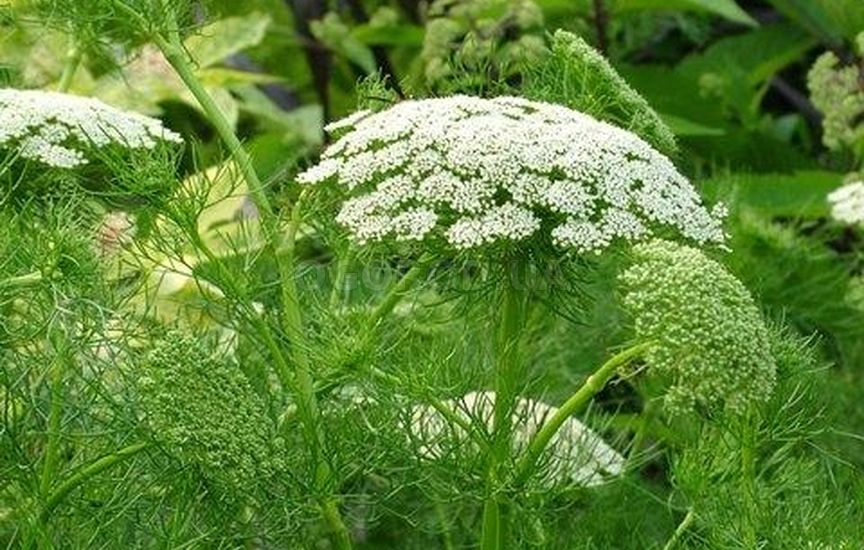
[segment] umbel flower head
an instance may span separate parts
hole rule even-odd
[[[843,223],[864,225],[864,181],[859,179],[850,182],[829,193],[827,198],[831,206],[831,214],[834,219]]]
[[[660,239],[634,246],[635,263],[619,276],[624,289],[623,304],[634,317],[636,333],[640,340],[657,342],[646,355],[646,361],[654,372],[671,380],[671,386],[665,397],[667,408],[674,413],[687,412],[699,407],[711,410],[721,409],[732,414],[742,413],[751,403],[767,400],[774,388],[776,364],[770,352],[769,333],[759,310],[746,288],[719,264],[695,249]]]
[[[575,418],[569,418],[552,438],[547,448],[547,459],[542,480],[547,487],[572,484],[588,487],[603,484],[612,477],[622,473],[625,465],[625,458],[610,446],[598,435]],[[468,434],[456,426],[449,426],[441,414],[432,406],[415,406],[411,411],[410,434],[420,444],[419,453],[426,459],[436,459],[453,450],[464,451]],[[514,431],[513,445],[517,452],[525,449],[533,437],[556,412],[557,408],[535,400],[519,398],[514,409],[513,423]],[[459,399],[443,401],[443,405],[468,422],[479,422],[491,432],[496,394],[490,391],[469,392]]]
[[[0,89],[0,149],[14,149],[24,158],[35,160],[56,167],[69,168],[88,163],[83,152],[89,149],[114,144],[131,149],[141,148],[150,149],[156,146],[159,141],[183,142],[179,135],[163,127],[160,121],[137,113],[122,111],[95,99],[59,93],[34,90],[7,89]]]
[[[665,156],[634,134],[562,106],[514,97],[483,98],[456,96],[446,98],[404,101],[380,112],[362,111],[328,126],[328,131],[349,130],[325,151],[320,162],[297,177],[300,183],[313,184],[330,181],[342,186],[348,196],[336,218],[358,244],[389,239],[400,241],[440,240],[457,249],[469,249],[501,241],[520,241],[547,231],[555,244],[582,252],[599,252],[618,239],[637,240],[651,235],[659,228],[671,229],[700,244],[723,241],[722,206],[710,212],[703,207],[696,191]]]
[[[171,333],[150,353],[136,374],[146,423],[165,451],[186,463],[200,466],[202,473],[222,488],[234,491],[249,492],[277,474],[283,466],[283,455],[275,434],[275,427],[267,413],[265,405],[236,364],[216,358],[199,340],[179,333]]]

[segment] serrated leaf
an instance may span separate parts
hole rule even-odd
[[[213,22],[201,28],[196,34],[189,37],[184,41],[184,45],[200,68],[208,67],[217,63],[232,55],[252,46],[259,44],[263,39],[267,28],[271,21],[269,16],[258,12],[254,12],[241,17],[230,17]]]
[[[694,11],[714,14],[734,22],[753,27],[757,27],[758,23],[733,0],[628,0],[624,2],[617,2],[612,9],[613,14],[639,10],[671,10]]]

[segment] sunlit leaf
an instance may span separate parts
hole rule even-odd
[[[201,28],[196,33],[185,40],[184,45],[200,68],[211,66],[249,47],[257,45],[263,40],[267,28],[271,21],[269,16],[258,12],[254,12],[242,17],[230,17],[216,21]]]
[[[722,17],[730,21],[753,27],[759,26],[757,22],[733,0],[626,0],[613,4],[612,13],[623,13],[628,11],[645,10],[671,10],[694,11],[709,13]]]

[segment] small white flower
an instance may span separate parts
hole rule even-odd
[[[179,143],[183,141],[179,135],[163,127],[160,121],[137,113],[122,111],[95,99],[53,92],[32,90],[0,89],[0,148],[14,149],[24,158],[36,160],[55,167],[70,168],[87,163],[83,150],[115,144],[128,148],[152,148],[161,140]]]
[[[328,126],[327,131],[347,131],[325,151],[320,162],[298,176],[300,184],[315,184],[331,180],[344,187],[347,197],[336,219],[359,244],[388,239],[440,239],[456,249],[468,249],[502,241],[522,241],[548,226],[553,243],[582,252],[599,252],[617,240],[642,240],[665,226],[700,244],[725,240],[721,224],[724,209],[705,210],[695,189],[675,168],[671,161],[636,135],[562,106],[511,97],[488,99],[456,95],[448,98],[404,101],[376,114],[365,110]]]
[[[864,181],[858,180],[843,186],[835,190],[828,195],[828,200],[831,205],[831,213],[832,217],[841,222],[851,224],[864,224]]]
[[[575,418],[569,418],[552,438],[546,450],[544,483],[549,487],[570,483],[587,487],[603,484],[613,476],[620,475],[624,470],[625,458],[611,447],[598,435]],[[415,406],[411,411],[411,434],[420,444],[419,451],[423,457],[430,460],[439,458],[450,449],[464,449],[462,443],[468,436],[457,426],[449,426],[444,418],[432,406]],[[521,398],[516,403],[513,421],[514,436],[513,441],[514,449],[517,453],[525,450],[533,437],[559,409],[538,401]],[[494,406],[496,394],[490,391],[470,392],[459,399],[444,401],[443,405],[468,422],[479,422],[488,430],[492,430]]]

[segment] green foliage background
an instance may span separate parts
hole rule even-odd
[[[483,329],[492,322],[488,282],[496,276],[459,259],[434,265],[383,319],[373,313],[392,285],[412,268],[405,248],[354,252],[329,218],[332,202],[303,202],[293,177],[313,162],[329,139],[322,126],[361,107],[381,108],[399,99],[464,93],[489,96],[512,94],[565,104],[635,132],[674,159],[710,204],[721,200],[730,206],[728,251],[713,255],[748,288],[770,322],[770,346],[778,364],[778,389],[747,426],[667,416],[653,408],[658,390],[632,372],[615,378],[580,417],[628,457],[628,471],[614,483],[595,488],[529,489],[512,507],[514,548],[755,548],[752,530],[761,548],[856,548],[864,538],[864,237],[864,228],[832,221],[826,194],[864,172],[861,110],[845,117],[851,139],[823,142],[823,106],[812,100],[832,74],[807,78],[811,67],[828,50],[859,86],[831,92],[864,98],[864,5],[858,0],[368,0],[274,0],[179,2],[184,50],[196,61],[193,69],[249,152],[282,224],[296,218],[297,241],[266,249],[261,228],[238,215],[249,198],[212,120],[143,33],[114,28],[106,11],[97,19],[58,10],[60,3],[14,0],[0,7],[0,78],[6,87],[54,89],[73,56],[77,64],[68,91],[161,118],[190,144],[183,151],[145,159],[107,156],[75,175],[17,167],[11,155],[0,159],[0,545],[14,547],[327,548],[333,539],[319,513],[334,496],[357,548],[478,548],[484,463],[424,462],[405,433],[409,403],[464,394],[482,387],[491,346]],[[614,278],[630,259],[624,252],[559,266],[580,276],[529,303],[522,332],[528,365],[526,395],[561,404],[604,359],[633,336]],[[272,350],[286,347],[287,334],[274,330],[279,282],[275,257],[291,246],[296,259],[294,277],[303,306],[320,421],[330,429],[316,456],[302,422],[303,402],[279,392]],[[114,209],[135,214],[137,247],[115,265],[92,245],[101,217]],[[167,257],[181,257],[188,267],[181,290],[166,298],[146,282]],[[744,499],[733,454],[747,437],[756,448],[755,481]],[[113,465],[51,502],[62,484],[106,458]],[[44,482],[46,439],[60,426],[55,479]],[[216,254],[192,256],[200,237]],[[232,202],[224,211],[207,206],[213,197]],[[153,391],[154,385],[174,386],[172,395]],[[175,363],[159,354],[177,348]],[[159,306],[162,316],[139,314]],[[233,359],[218,357],[229,344]]]

